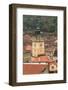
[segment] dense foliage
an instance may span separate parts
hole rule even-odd
[[[46,32],[57,32],[57,17],[55,16],[42,16],[28,15],[23,15],[23,28],[24,32],[27,31],[33,31],[38,30]]]

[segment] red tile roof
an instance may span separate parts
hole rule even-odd
[[[24,47],[26,51],[31,51],[32,50],[32,46],[31,45],[28,45],[24,46]]]
[[[47,65],[43,64],[23,64],[23,73],[26,74],[38,74],[42,73],[43,70],[47,68]]]
[[[48,63],[52,62],[52,60],[48,60],[50,59],[46,56],[41,56],[39,57],[32,57],[31,60],[33,62],[44,62]]]

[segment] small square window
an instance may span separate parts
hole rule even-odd
[[[42,46],[42,44],[39,45]]]

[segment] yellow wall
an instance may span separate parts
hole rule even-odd
[[[44,42],[43,41],[41,42],[32,42],[32,56],[35,56],[36,57],[41,54],[44,54],[45,49],[44,48]]]

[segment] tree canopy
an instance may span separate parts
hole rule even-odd
[[[43,16],[29,15],[23,15],[23,28],[24,32],[27,31],[31,31],[38,30],[39,28],[40,31],[49,32],[57,32],[57,17],[55,16]]]

